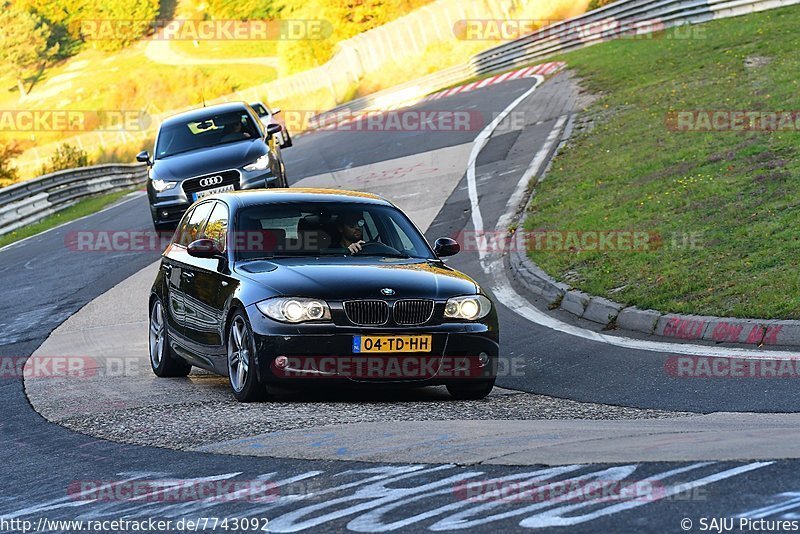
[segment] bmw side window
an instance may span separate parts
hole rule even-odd
[[[187,222],[186,227],[182,233],[180,240],[180,245],[187,246],[194,241],[200,238],[204,224],[213,206],[214,202],[205,202],[195,207]]]
[[[203,237],[214,241],[218,249],[222,252],[226,252],[226,240],[228,225],[228,210],[226,205],[221,202],[216,202],[203,232]]]
[[[187,211],[182,218],[177,227],[176,231],[173,236],[171,244],[183,245],[183,237],[186,233],[186,230],[189,218],[192,216],[194,209],[192,208]]]

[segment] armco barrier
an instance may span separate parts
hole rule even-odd
[[[108,164],[60,171],[42,176],[36,179],[19,183],[0,189],[0,235],[7,234],[22,226],[36,222],[47,216],[63,209],[90,195],[129,188],[144,183],[147,177],[146,165],[139,164]]]
[[[341,112],[353,112],[365,110],[380,110],[403,105],[412,102],[429,93],[476,76],[486,75],[510,69],[574,49],[595,44],[635,32],[643,34],[680,25],[701,23],[716,19],[731,17],[800,3],[800,0],[621,0],[580,16],[545,27],[533,33],[475,55],[468,64],[451,68],[348,102],[312,119],[312,127],[316,123],[325,123],[325,117]],[[389,106],[382,106],[382,102],[388,102]]]
[[[563,52],[615,38],[636,31],[647,33],[648,29],[653,30],[687,24],[694,24],[797,4],[800,0],[622,0],[582,15],[544,28],[531,34],[480,53],[473,57],[470,63],[476,73],[485,74],[508,69]]]

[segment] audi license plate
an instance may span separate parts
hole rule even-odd
[[[424,353],[431,352],[432,348],[432,335],[412,335],[410,336],[353,336],[353,353]]]
[[[233,184],[223,186],[206,190],[204,190],[193,193],[193,201],[195,201],[206,196],[217,193],[227,191],[232,191],[235,189]]]

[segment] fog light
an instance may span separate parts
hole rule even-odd
[[[481,352],[478,357],[480,365],[482,366],[486,366],[489,362],[490,361],[490,357],[487,353],[483,352]]]
[[[280,369],[285,369],[288,365],[288,358],[285,356],[278,356],[274,361],[275,366]]]
[[[169,216],[169,212],[165,210],[161,212],[161,217],[165,219]]]

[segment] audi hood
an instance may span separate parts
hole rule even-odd
[[[213,147],[199,149],[155,160],[151,172],[152,178],[170,181],[176,181],[230,169],[240,169],[244,166],[254,162],[269,151],[267,146],[261,139],[252,139]]]

